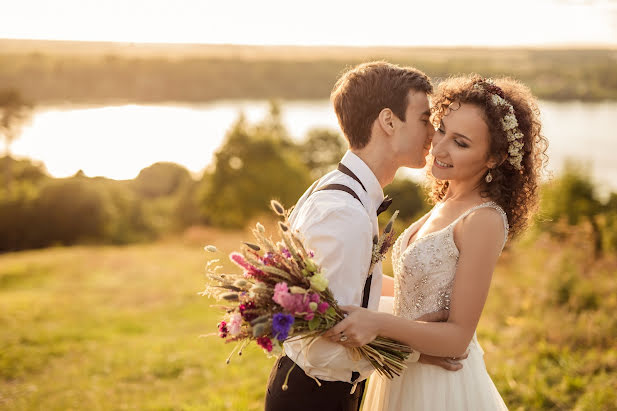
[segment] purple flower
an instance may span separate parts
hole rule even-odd
[[[311,258],[313,258],[315,255],[314,251],[310,250],[309,249],[308,253]]]
[[[272,266],[276,263],[275,262],[274,254],[270,252],[267,252],[264,257],[261,258],[261,260],[265,265]]]
[[[276,338],[280,341],[284,341],[288,336],[289,331],[294,321],[294,317],[291,314],[277,313],[272,316],[272,329]]]
[[[291,258],[292,257],[291,254],[287,248],[282,248],[281,250],[284,256],[288,258]]]

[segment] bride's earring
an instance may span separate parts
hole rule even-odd
[[[493,177],[491,173],[491,172],[490,168],[489,171],[485,178],[485,180],[488,184],[489,183],[493,180]]]

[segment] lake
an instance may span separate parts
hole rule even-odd
[[[141,169],[159,161],[169,161],[181,164],[198,176],[212,160],[213,155],[222,142],[226,132],[242,111],[249,122],[257,122],[265,116],[269,108],[268,101],[224,101],[195,105],[130,105],[95,107],[42,107],[37,109],[31,123],[25,127],[21,138],[13,144],[13,154],[42,161],[51,175],[58,177],[69,176],[81,169],[89,176],[104,176],[116,179],[130,179],[136,177]],[[617,162],[612,158],[617,152],[617,141],[614,123],[617,118],[617,102],[586,103],[578,102],[561,103],[540,101],[544,131],[550,142],[549,154],[550,158],[549,169],[558,174],[567,158],[571,158],[586,164],[602,191],[617,190]],[[338,128],[336,117],[328,100],[314,101],[281,101],[282,119],[290,134],[295,140],[301,140],[312,127]],[[403,172],[415,179],[421,178],[422,171]]]

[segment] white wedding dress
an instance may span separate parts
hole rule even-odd
[[[462,361],[463,368],[458,371],[448,371],[438,366],[419,363],[407,363],[408,367],[401,376],[390,380],[380,375],[376,372],[370,377],[363,406],[363,411],[442,410],[466,410],[470,411],[497,410],[508,410],[487,372],[483,358],[483,351],[474,335],[469,345],[469,357]],[[415,319],[427,313],[449,308],[450,295],[454,281],[459,252],[454,242],[453,230],[456,223],[473,211],[483,207],[491,207],[503,216],[507,239],[508,226],[506,214],[496,203],[488,202],[470,209],[444,228],[416,239],[408,247],[404,248],[413,234],[417,231],[423,218],[415,222],[400,235],[393,247],[392,256],[395,290],[392,310],[394,315],[411,319]],[[380,310],[388,304],[387,297],[382,297],[387,300],[382,302]]]

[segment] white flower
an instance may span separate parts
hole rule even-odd
[[[502,120],[502,125],[504,130],[510,130],[515,128],[518,127],[518,123],[516,118],[515,115],[511,114],[507,114]]]
[[[232,315],[231,316],[227,325],[229,332],[229,334],[233,336],[237,336],[240,332],[241,328],[242,318],[240,313],[236,313]]]
[[[507,113],[501,120],[502,128],[506,135],[508,142],[508,160],[516,169],[521,170],[523,166],[521,166],[523,155],[521,151],[524,146],[523,138],[524,136],[522,132],[518,129],[519,124],[514,111],[514,107],[504,98],[496,94],[491,94],[491,101],[494,106],[501,106],[507,108]],[[474,89],[485,90],[480,83],[474,83]],[[485,79],[484,83],[495,85],[495,82],[491,79]]]
[[[503,98],[495,94],[492,94],[491,97],[493,104],[500,106],[500,105],[504,105],[509,104]]]
[[[328,286],[328,279],[325,277],[320,273],[319,273],[309,277],[309,280],[312,288],[317,291],[320,292],[324,291]]]

